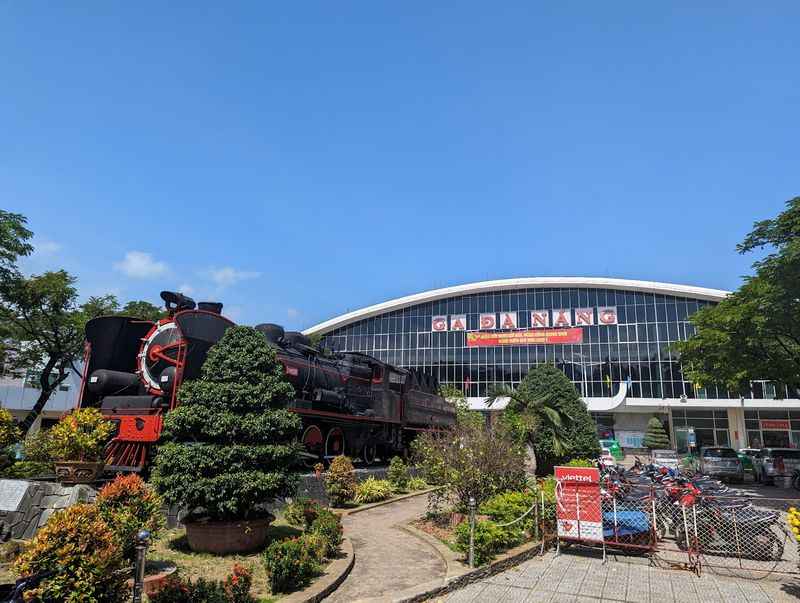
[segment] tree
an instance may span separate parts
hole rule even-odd
[[[524,467],[525,452],[523,447],[503,429],[488,429],[482,425],[457,424],[454,429],[441,432],[423,432],[413,441],[412,448],[415,462],[428,483],[442,484],[457,503],[458,510],[465,512],[468,507],[469,498],[474,497],[479,505],[497,493],[522,488],[526,482]]]
[[[212,520],[247,519],[256,515],[260,506],[276,497],[293,492],[301,447],[296,441],[301,422],[298,416],[285,408],[294,395],[294,388],[286,381],[282,367],[263,335],[251,327],[230,327],[221,340],[210,349],[199,379],[183,383],[179,392],[180,406],[166,415],[161,444],[157,450],[152,482],[168,504],[182,505],[194,512],[201,510]]]
[[[39,395],[32,409],[20,424],[23,433],[27,432],[46,404],[51,395],[68,376],[70,370],[78,371],[74,363],[83,355],[84,329],[86,321],[98,315],[110,313],[107,303],[110,298],[91,298],[86,304],[78,305],[74,278],[64,270],[25,277],[15,271],[0,280],[0,324],[10,342],[7,347],[14,353],[10,357],[12,368],[41,368],[38,378]]]
[[[149,302],[140,300],[130,301],[117,313],[124,316],[146,320],[155,322],[165,317],[166,313],[165,309],[157,306]]]
[[[664,429],[660,420],[656,417],[653,417],[649,420],[643,442],[645,447],[651,449],[668,449],[671,445],[669,437]]]
[[[755,274],[746,278],[742,286],[717,305],[704,308],[695,313],[691,319],[697,330],[693,337],[676,344],[685,374],[699,385],[720,384],[737,393],[748,394],[752,380],[769,380],[789,386],[794,392],[800,391],[800,325],[796,319],[800,312],[800,196],[787,201],[785,210],[775,219],[757,222],[751,232],[736,249],[741,254],[765,248],[771,252],[753,264]]]
[[[0,210],[0,279],[6,279],[9,275],[17,272],[16,262],[20,256],[28,256],[33,250],[33,246],[28,242],[34,234],[24,226],[28,222],[24,216]]]
[[[513,429],[524,443],[527,454],[526,470],[531,474],[541,469],[549,473],[554,465],[574,457],[590,458],[599,455],[599,443],[595,424],[574,386],[564,373],[553,365],[543,364],[531,368],[516,390],[501,390],[494,392],[490,398],[490,403],[502,396],[509,396],[509,402],[503,414],[503,421]]]

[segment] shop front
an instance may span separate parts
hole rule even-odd
[[[800,448],[800,410],[748,409],[743,412],[747,436],[748,446],[754,448],[780,447],[785,448]]]
[[[728,409],[694,409],[672,408],[671,413],[674,436],[674,443],[678,453],[689,453],[690,444],[694,444],[695,450],[710,446],[731,446],[728,412]]]

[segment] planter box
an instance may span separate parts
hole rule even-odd
[[[190,549],[196,552],[206,552],[216,554],[243,553],[257,550],[263,547],[267,539],[268,529],[274,518],[270,517],[262,519],[231,521],[198,521],[185,523],[187,539]]]
[[[89,484],[95,482],[104,469],[104,462],[66,461],[57,461],[54,463],[57,481],[63,484]]]

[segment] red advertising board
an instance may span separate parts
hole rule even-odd
[[[761,430],[790,430],[790,422],[787,420],[769,420],[761,419]]]
[[[514,345],[559,344],[570,344],[583,343],[583,330],[579,328],[554,328],[552,329],[533,329],[499,332],[470,332],[466,334],[466,347],[484,347]]]
[[[557,517],[557,530],[559,538],[564,538],[595,542],[603,542],[603,524],[600,485],[600,477],[598,468],[576,467],[560,467],[555,467]]]

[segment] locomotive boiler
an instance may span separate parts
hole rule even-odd
[[[456,423],[454,406],[438,395],[438,384],[435,378],[418,371],[396,367],[361,353],[334,353],[318,348],[301,332],[288,332],[276,324],[260,324],[255,327],[273,348],[296,395],[288,407],[302,417],[302,439],[307,460],[311,463],[343,454],[358,458],[369,464],[394,454],[402,454],[415,434],[422,430],[446,428]],[[209,350],[234,323],[222,315],[222,303],[196,302],[183,294],[164,291],[162,295],[168,316],[156,322],[120,316],[99,317],[88,322],[86,328],[86,355],[79,405],[96,407],[116,425],[116,433],[106,451],[106,465],[111,470],[140,470],[147,465],[151,448],[159,439],[165,414],[179,404],[179,386],[183,381],[197,378]]]

